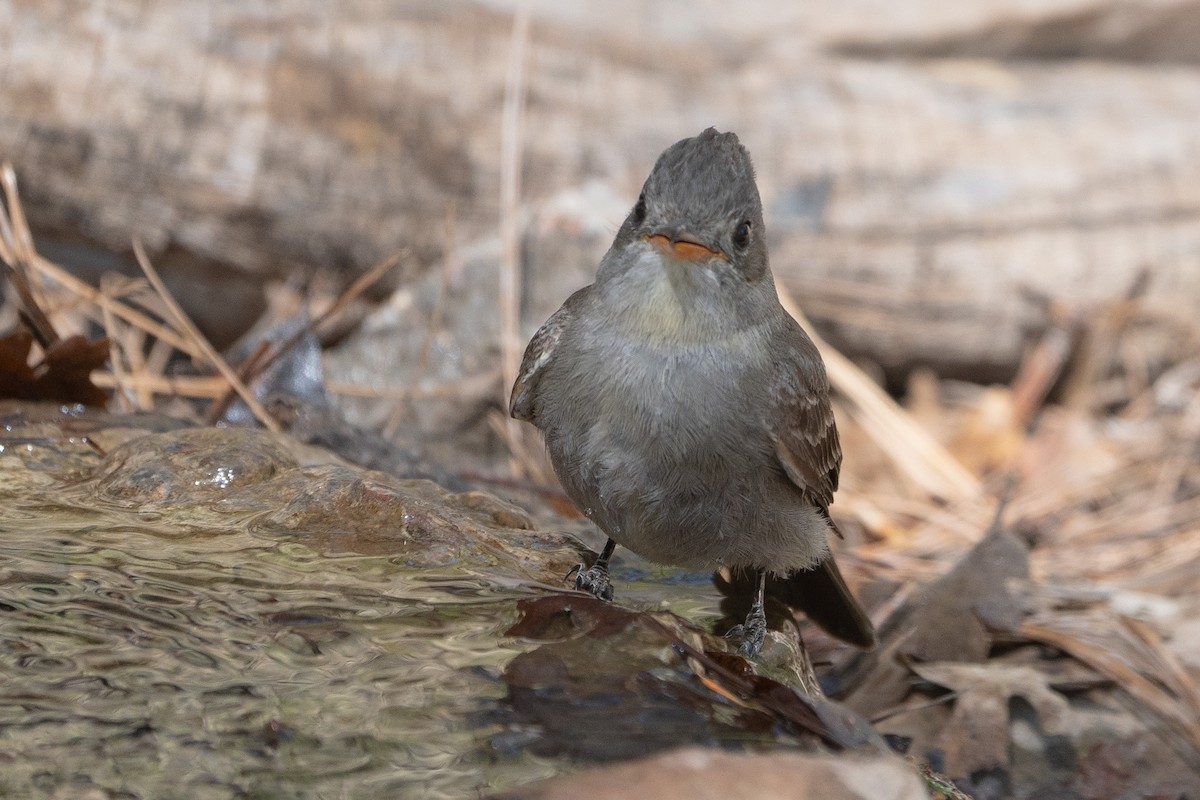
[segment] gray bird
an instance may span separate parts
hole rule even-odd
[[[801,610],[830,633],[861,648],[874,645],[873,626],[845,584],[826,542],[834,528],[827,512],[837,486],[842,455],[823,362],[811,339],[781,306],[769,266],[760,199],[749,154],[734,135],[711,129],[670,146],[659,158],[599,267],[594,284],[576,291],[538,331],[527,347],[509,405],[513,417],[531,422],[543,432],[552,464],[567,494],[610,538],[590,569],[577,568],[576,587],[611,600],[608,560],[619,543],[656,562],[708,570],[720,565],[756,575],[755,598],[745,624],[737,628],[743,654],[756,655],[765,637],[764,591]]]

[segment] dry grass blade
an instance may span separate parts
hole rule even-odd
[[[265,368],[272,355],[271,342],[261,341],[237,368],[237,376],[244,383],[248,384],[252,382],[255,376],[260,375]],[[224,415],[236,394],[231,386],[226,386],[225,391],[211,403],[205,417],[205,425],[216,425]]]
[[[151,285],[159,295],[178,326],[204,355],[206,360],[221,374],[238,395],[247,405],[258,420],[269,430],[278,433],[281,429],[279,423],[268,413],[215,349],[204,337],[178,305],[149,261],[140,242],[134,239],[133,247],[136,259]]]
[[[1130,284],[1121,297],[1090,313],[1083,319],[1082,336],[1073,360],[1074,365],[1063,378],[1063,405],[1085,411],[1090,411],[1098,407],[1097,389],[1101,377],[1109,365],[1116,360],[1116,354],[1123,335],[1136,317],[1139,305],[1152,277],[1151,272],[1144,266],[1132,279]]]
[[[10,162],[5,162],[0,173],[0,180],[3,184],[10,224],[5,225],[5,232],[12,255],[19,259],[26,258],[35,251],[32,235],[30,230],[19,199],[15,171]]]
[[[40,256],[32,247],[32,235],[27,229],[11,166],[5,165],[0,177],[13,218],[11,224],[7,214],[0,212],[0,257],[11,265],[21,266],[71,293],[80,301],[106,307],[113,315],[196,358],[200,355],[187,341],[156,321],[75,277]],[[100,316],[83,307],[82,312],[94,318]]]
[[[1142,705],[1164,721],[1194,752],[1193,758],[1200,758],[1200,718],[1193,707],[1164,685],[1147,677],[1124,659],[1112,648],[1096,641],[1089,640],[1052,626],[1027,620],[1021,627],[1020,634],[1030,639],[1054,646],[1091,667],[1112,680]],[[1161,671],[1155,671],[1155,676],[1161,679]]]
[[[376,264],[356,279],[334,302],[313,321],[313,327],[321,325],[335,314],[341,311],[398,264],[408,253],[407,249],[401,249]],[[293,338],[299,339],[299,336]]]
[[[1070,353],[1071,338],[1069,329],[1064,323],[1049,328],[1022,360],[1017,373],[1011,383],[1015,422],[1023,428],[1029,425],[1043,404],[1053,385],[1060,375]]]
[[[147,339],[145,332],[138,329],[126,326],[125,337],[122,350],[129,363],[131,377],[138,376],[143,376],[147,374],[147,361],[145,355],[145,350]],[[141,410],[149,411],[154,409],[154,395],[144,387],[140,387],[131,385],[130,390],[135,398],[135,407]]]
[[[359,277],[332,303],[308,325],[301,328],[284,341],[274,346],[269,342],[262,342],[256,351],[247,358],[238,371],[238,377],[244,382],[251,382],[303,339],[308,332],[315,329],[346,307],[399,263],[408,250],[400,250],[372,267]],[[206,416],[206,422],[211,425],[219,421],[226,411],[234,393],[233,383],[228,390],[212,404]]]
[[[112,314],[118,318],[199,361],[204,359],[203,353],[194,343],[147,315],[130,307],[124,303],[110,298],[108,301]],[[103,299],[102,293],[94,287],[66,272],[56,265],[35,254],[31,264],[42,276],[48,278],[85,301],[99,306]]]
[[[504,410],[508,407],[507,388],[515,383],[521,360],[521,344],[519,340],[520,317],[519,207],[522,142],[522,118],[525,90],[525,66],[530,24],[530,3],[526,0],[520,0],[515,10],[502,113],[501,160],[500,232],[503,252],[499,280],[499,294],[503,383],[501,401]],[[499,431],[514,455],[513,466],[528,465],[518,454],[522,449],[516,421],[506,418]]]
[[[131,396],[132,390],[128,382],[121,356],[120,336],[108,297],[104,290],[104,280],[102,279],[101,301],[100,305],[106,337],[109,344],[109,362],[116,384],[115,391],[113,397],[118,403],[119,410],[129,410],[137,405]]]
[[[853,363],[817,335],[789,292],[781,284],[778,288],[782,305],[808,332],[824,358],[832,385],[849,400],[861,424],[875,442],[910,479],[930,495],[949,501],[969,501],[978,499],[981,494],[981,483]]]
[[[9,219],[8,220],[7,205],[5,209],[0,209],[0,259],[7,264],[13,264],[17,258],[15,234]],[[0,169],[5,177],[13,173],[11,165],[6,162]]]
[[[99,387],[109,389],[127,388],[133,391],[148,394],[212,400],[222,395],[228,387],[226,380],[220,375],[202,376],[174,376],[156,373],[149,369],[137,374],[127,374],[119,378],[114,372],[97,372],[93,374],[93,382]]]
[[[393,400],[403,400],[436,397],[453,397],[474,396],[490,389],[501,374],[497,368],[456,380],[422,386],[388,387],[365,386],[361,384],[332,381],[327,382],[326,387],[328,391],[336,395]]]
[[[1194,721],[1200,731],[1200,689],[1191,675],[1172,653],[1164,647],[1161,638],[1147,623],[1134,617],[1124,616],[1122,622],[1153,654],[1157,660],[1159,669],[1154,673],[1188,706],[1187,717]]]
[[[19,196],[15,171],[10,163],[5,162],[0,170],[0,179],[5,197],[5,206],[0,212],[0,255],[8,266],[12,285],[20,300],[20,313],[41,347],[46,350],[59,341],[60,337],[44,310],[46,303],[36,295],[36,282],[32,278],[31,265],[36,251]]]

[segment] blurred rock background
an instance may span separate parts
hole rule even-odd
[[[1011,380],[1027,345],[1064,313],[1076,321],[1135,290],[1150,315],[1191,319],[1200,296],[1200,2],[1070,0],[935,2],[706,2],[560,4],[531,2],[518,144],[519,204],[512,210],[520,237],[521,336],[527,335],[591,274],[658,152],[709,125],[737,131],[756,159],[776,273],[830,342],[899,391],[914,366],[980,382]],[[230,0],[116,0],[102,4],[0,2],[0,154],[15,164],[42,252],[81,273],[126,264],[131,236],[143,240],[186,308],[223,347],[259,317],[273,285],[306,295],[336,289],[396,249],[407,251],[402,266],[339,333],[325,365],[342,407],[363,424],[416,431],[433,446],[450,436],[485,453],[495,443],[483,413],[500,402],[502,107],[514,54],[514,1],[247,4]],[[1159,335],[1142,341],[1142,359],[1151,373],[1178,357],[1179,338]]]

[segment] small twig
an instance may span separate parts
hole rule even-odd
[[[0,219],[3,223],[0,227],[0,255],[8,266],[12,285],[20,301],[20,316],[43,350],[48,351],[60,338],[44,309],[46,304],[37,295],[36,282],[32,278],[31,264],[36,253],[31,233],[19,197],[15,172],[11,164],[6,161],[0,168],[0,179],[5,197],[6,209],[0,209]]]
[[[133,246],[136,259],[151,285],[159,295],[178,326],[204,355],[206,360],[219,372],[247,405],[258,420],[270,431],[278,433],[281,429],[279,424],[266,410],[182,310],[169,292],[156,271],[149,261],[139,240],[134,239]]]
[[[238,378],[248,385],[256,374],[260,374],[262,362],[266,361],[268,356],[271,352],[271,343],[267,341],[260,341],[249,355],[238,367],[237,372]],[[225,392],[210,405],[205,415],[205,425],[215,425],[221,420],[236,394],[227,386]]]
[[[479,394],[490,390],[499,376],[499,370],[494,368],[459,380],[439,383],[427,386],[377,387],[353,383],[330,381],[325,384],[328,392],[343,396],[395,400]]]
[[[521,358],[521,345],[519,340],[520,320],[519,202],[522,153],[522,126],[525,95],[525,66],[530,26],[530,3],[526,0],[518,0],[514,15],[502,113],[501,150],[500,232],[502,247],[502,260],[499,278],[500,329],[502,373],[501,404],[507,410],[507,390],[516,380]],[[515,469],[520,462],[516,455],[520,434],[516,421],[505,416],[505,422],[501,427],[501,436],[508,441],[513,455],[512,465]]]
[[[17,246],[14,232],[8,218],[8,212],[0,207],[0,259],[7,264],[13,264],[17,259]],[[11,164],[5,163],[2,168],[5,175],[12,172]]]
[[[129,363],[131,376],[147,374],[147,362],[144,352],[147,336],[145,332],[131,326],[126,326],[125,340],[122,346],[123,352]],[[131,388],[137,399],[136,407],[141,410],[152,410],[154,403],[154,393],[142,387],[136,386]]]
[[[126,382],[135,392],[162,395],[211,400],[222,395],[227,387],[226,381],[219,375],[191,376],[171,376],[147,370],[136,374],[125,375],[120,380],[113,372],[99,371],[92,373],[92,381],[97,387],[107,389],[120,389]]]
[[[149,354],[146,358],[146,371],[153,375],[160,375],[164,374],[170,361],[174,349],[172,345],[156,337],[150,346]]]
[[[115,319],[112,313],[108,295],[104,291],[105,282],[102,277],[100,300],[100,305],[106,337],[109,344],[109,363],[117,385],[114,397],[119,398],[120,406],[125,411],[135,406],[133,399],[128,395],[129,389],[121,357],[121,352],[120,334],[116,327]]]
[[[352,282],[350,286],[338,296],[336,300],[313,320],[312,324],[314,328],[318,327],[351,303],[404,259],[408,253],[408,249],[400,249],[374,265]],[[294,341],[299,341],[303,334],[293,336]]]
[[[10,248],[17,259],[27,258],[35,249],[31,233],[19,199],[15,171],[11,163],[5,161],[0,171],[0,179],[3,185],[11,227],[6,224],[4,230]]]
[[[284,341],[274,346],[269,342],[262,342],[256,350],[239,368],[239,378],[249,384],[300,342],[309,331],[314,330],[348,305],[399,263],[407,251],[401,250],[380,261],[351,283],[333,303],[307,325],[303,326]],[[206,417],[207,424],[214,424],[222,417],[233,397],[232,387],[211,406]]]
[[[960,693],[951,691],[922,703],[911,705],[899,705],[884,709],[870,717],[869,721],[872,725],[876,725],[887,720],[910,713],[923,710],[945,704],[958,698]]]
[[[1061,374],[1071,352],[1073,322],[1065,312],[1052,305],[1050,313],[1051,321],[1050,326],[1022,359],[1017,374],[1010,383],[1010,387],[1015,423],[1023,429],[1027,427],[1041,407],[1054,384]]]
[[[127,323],[145,331],[149,334],[197,360],[203,360],[202,352],[184,336],[180,336],[163,324],[117,300],[109,299],[109,305],[113,314]],[[99,305],[102,292],[63,270],[58,266],[35,254],[32,264],[38,272],[88,302]]]
[[[1151,271],[1144,266],[1133,278],[1123,294],[1086,318],[1074,365],[1063,379],[1063,406],[1090,413],[1097,410],[1096,386],[1114,360],[1122,336],[1136,316],[1141,299],[1150,284]]]

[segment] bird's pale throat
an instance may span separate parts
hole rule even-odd
[[[706,261],[715,257],[728,260],[726,254],[720,250],[711,248],[690,237],[680,236],[671,237],[662,233],[656,233],[643,237],[654,247],[674,259],[697,262]]]

